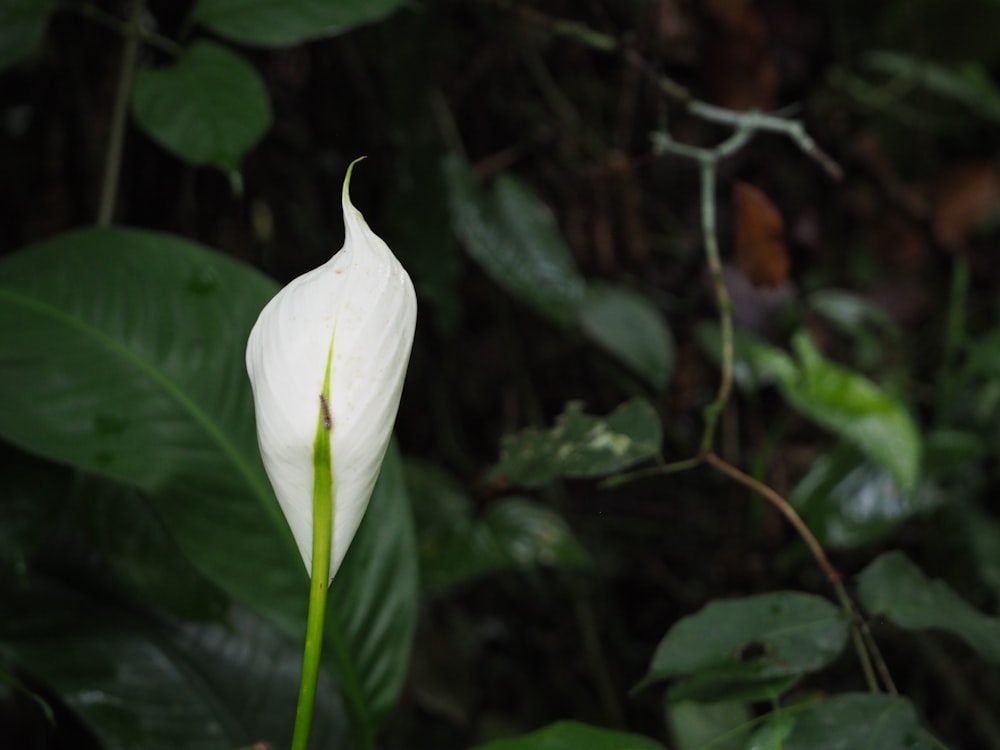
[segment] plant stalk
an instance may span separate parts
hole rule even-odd
[[[111,225],[114,213],[121,168],[126,118],[140,41],[139,36],[130,34],[125,39],[121,67],[118,81],[103,175],[98,213],[96,222],[98,227],[105,228]],[[129,12],[129,28],[137,28],[144,6],[144,0],[133,0]]]
[[[330,445],[331,423],[327,420],[324,405],[329,396],[324,395],[318,404],[318,421],[314,449],[313,527],[311,580],[302,672],[292,740],[292,750],[307,750],[315,702],[324,633],[324,626],[330,578],[330,558],[332,542],[332,524],[335,502]],[[323,392],[329,394],[329,360]]]

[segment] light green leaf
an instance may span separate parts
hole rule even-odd
[[[142,70],[137,73],[133,89],[132,107],[137,123],[154,140],[179,157],[195,165],[213,165],[227,172],[237,172],[244,155],[258,143],[272,123],[271,106],[265,83],[255,68],[240,55],[218,44],[200,41],[194,43],[172,64],[159,68]]]
[[[683,701],[666,705],[667,717],[673,739],[672,750],[699,750],[708,745],[714,750],[742,750],[744,742],[742,734],[733,730],[743,725],[752,718],[749,706],[742,701],[732,701],[720,703],[700,703],[692,701]]]
[[[473,750],[663,750],[662,745],[650,738],[639,735],[599,728],[572,721],[562,721],[519,737],[494,741],[477,747]]]
[[[798,358],[797,373],[784,366],[774,373],[781,392],[790,405],[807,417],[851,443],[871,459],[891,472],[904,492],[912,493],[916,489],[920,467],[921,442],[918,430],[904,408],[864,376],[824,359],[805,332],[799,332],[792,341]]]
[[[537,503],[518,498],[506,498],[492,504],[476,518],[470,501],[450,476],[434,465],[412,461],[406,464],[406,475],[415,511],[420,558],[420,583],[425,590],[439,590],[465,583],[495,572],[527,569],[541,565],[580,566],[589,563],[589,556],[563,518],[551,510]]]
[[[659,390],[666,388],[673,371],[675,350],[672,334],[659,310],[643,296],[623,287],[600,284],[589,284],[580,313],[580,325],[585,334],[611,354],[638,373]]]
[[[846,641],[848,628],[841,612],[824,598],[796,592],[777,592],[737,599],[712,601],[701,610],[678,621],[669,631],[657,647],[643,686],[666,679],[682,679],[681,683],[670,692],[672,700],[690,699],[711,702],[762,694],[772,690],[780,694],[800,676],[826,667],[840,654]]]
[[[915,710],[906,698],[879,694],[846,693],[834,697],[800,715],[793,730],[784,745],[783,750],[929,750],[934,746],[928,742],[926,733],[920,728]]]
[[[448,193],[452,228],[469,254],[498,285],[557,324],[568,325],[575,320],[584,295],[585,284],[550,212],[528,185],[510,175],[502,175],[496,179],[492,191],[484,190],[468,163],[451,155],[444,160],[443,167]]]
[[[751,736],[745,745],[743,750],[784,750],[786,740],[796,723],[797,717],[791,714],[776,711],[773,716]]]
[[[883,554],[868,566],[859,576],[858,592],[861,603],[870,614],[884,616],[892,623],[906,630],[943,630],[960,638],[987,660],[1000,664],[1000,620],[983,614],[963,599],[944,581],[931,580],[901,552],[894,551]]]
[[[205,26],[221,36],[235,42],[266,47],[292,46],[313,40],[342,34],[354,28],[383,20],[403,5],[407,0],[198,0],[190,15],[190,20]]]
[[[0,584],[5,613],[0,624],[0,647],[19,667],[59,692],[62,699],[88,724],[108,750],[175,750],[227,750],[265,739],[277,745],[290,738],[299,676],[300,646],[242,608],[230,611],[227,624],[176,626],[135,608],[83,566],[76,565],[69,576],[33,575],[30,584],[12,589]],[[313,736],[317,746],[349,747],[343,702],[327,679],[320,684]]]
[[[560,476],[584,478],[608,475],[658,455],[662,439],[662,429],[659,418],[652,406],[643,399],[636,398],[625,403],[605,417],[585,415],[579,402],[568,402],[565,413],[556,419],[556,426],[547,430],[530,429],[518,434],[502,438],[500,463],[490,472],[490,480],[506,480],[527,487],[540,486]]]
[[[0,71],[13,65],[31,54],[38,46],[43,38],[50,14],[54,11],[56,4],[55,0],[0,0]]]
[[[62,235],[0,260],[0,392],[14,395],[0,412],[0,436],[24,449],[142,491],[182,555],[213,584],[261,614],[294,639],[303,637],[307,601],[307,577],[300,557],[269,486],[259,457],[244,355],[246,337],[262,306],[278,291],[275,284],[253,270],[198,245],[164,235],[120,229],[83,231]],[[337,578],[340,593],[333,598],[326,622],[335,646],[326,649],[327,663],[349,694],[354,719],[368,730],[395,702],[397,688],[408,659],[416,603],[415,560],[411,517],[394,453],[391,449],[369,509]]]

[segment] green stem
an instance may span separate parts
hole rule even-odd
[[[114,212],[120,174],[128,103],[140,41],[137,35],[128,35],[125,40],[122,62],[119,75],[103,178],[97,220],[98,227],[106,228],[111,225]],[[129,27],[136,28],[144,5],[143,0],[133,0],[129,16]]]
[[[312,559],[310,593],[302,671],[291,750],[307,750],[320,667],[326,609],[330,578],[330,559],[332,543],[332,527],[335,504],[335,495],[330,444],[331,421],[327,418],[330,387],[329,378],[330,360],[328,360],[323,392],[317,404],[318,415],[313,460],[314,471]],[[332,358],[332,342],[329,357]]]
[[[705,423],[701,446],[702,454],[711,451],[713,447],[715,430],[719,416],[727,404],[732,386],[733,339],[732,304],[724,279],[717,239],[715,211],[715,177],[716,159],[707,157],[700,159],[701,204],[703,239],[707,262],[716,298],[720,322],[721,342],[721,364],[720,382],[715,400],[705,410]]]

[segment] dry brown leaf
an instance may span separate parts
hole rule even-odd
[[[948,170],[936,180],[930,189],[933,221],[938,241],[949,250],[957,250],[963,246],[969,233],[1000,208],[1000,176],[993,165],[986,163],[960,165]]]
[[[707,70],[707,82],[714,101],[722,106],[736,110],[767,109],[773,107],[779,83],[779,72],[770,47],[766,22],[753,0],[708,0],[705,7],[715,23],[709,35]]]
[[[784,221],[779,211],[765,194],[755,186],[742,182],[736,182],[733,189],[735,212],[734,235],[736,265],[755,286],[776,287],[784,284],[788,277],[790,266],[784,231]]]

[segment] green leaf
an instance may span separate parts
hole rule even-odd
[[[966,509],[963,514],[964,529],[982,581],[992,589],[996,601],[1000,603],[1000,523],[978,510]]]
[[[342,565],[330,587],[326,627],[327,637],[324,649],[324,661],[343,687],[357,690],[363,699],[369,731],[381,725],[395,705],[407,673],[416,623],[418,599],[417,551],[413,520],[398,449],[393,441],[388,450],[367,511]]]
[[[471,503],[449,474],[432,464],[413,461],[406,464],[406,478],[413,500],[419,545],[421,586],[427,591],[443,590],[499,571],[528,569],[541,565],[580,566],[589,563],[589,556],[565,521],[557,514],[544,506],[519,498],[507,498],[494,503],[478,517],[474,515]]]
[[[836,696],[800,715],[790,735],[783,746],[783,750],[929,750],[933,746],[926,740],[927,734],[920,728],[915,710],[906,698],[879,694],[846,693]]]
[[[290,737],[299,677],[300,646],[242,608],[230,611],[227,624],[176,626],[137,609],[78,564],[69,575],[33,576],[29,585],[13,588],[0,578],[0,595],[6,606],[0,626],[0,648],[25,670],[59,692],[63,700],[91,727],[108,750],[174,750],[225,750],[265,739],[279,745]],[[313,731],[316,746],[348,747],[347,724],[341,699],[328,680],[321,682]]]
[[[774,385],[778,376],[793,378],[796,370],[793,360],[784,352],[771,346],[760,339],[746,332],[734,331],[733,344],[733,379],[735,384],[746,392],[753,392],[767,386]],[[721,363],[722,340],[719,326],[714,323],[702,323],[695,329],[695,335],[701,349],[718,367]]]
[[[720,703],[700,703],[692,701],[682,701],[667,705],[666,709],[668,721],[674,741],[672,746],[673,750],[700,750],[708,745],[713,750],[740,750],[744,747],[742,733],[732,731],[745,724],[752,718],[749,706],[741,701],[731,701]]]
[[[215,621],[222,617],[228,602],[224,595],[201,574],[182,554],[147,498],[141,491],[110,481],[84,477],[80,481],[79,497],[89,506],[90,530],[94,542],[117,579],[144,601],[153,602],[175,616],[188,620]]]
[[[658,455],[662,439],[662,428],[656,411],[646,400],[635,398],[622,405],[605,417],[585,415],[579,402],[568,402],[565,413],[556,419],[556,426],[546,431],[530,429],[516,435],[505,436],[502,441],[500,462],[488,475],[494,481],[503,479],[527,487],[541,486],[560,476],[579,478],[608,475]]]
[[[460,158],[451,156],[445,159],[443,167],[448,193],[452,228],[473,260],[498,284],[514,296],[557,324],[568,325],[575,320],[584,296],[585,284],[550,212],[528,185],[510,175],[500,175],[490,192],[481,187],[472,168]]]
[[[295,639],[303,637],[308,580],[300,557],[269,486],[258,453],[251,396],[244,363],[245,341],[258,312],[277,290],[275,284],[253,270],[195,244],[164,235],[120,229],[84,231],[62,235],[3,259],[0,269],[0,392],[14,395],[0,411],[0,435],[24,449],[143,491],[179,550],[201,574],[233,598],[250,606]],[[368,513],[338,575],[342,589],[327,615],[328,632],[337,644],[327,649],[328,662],[350,699],[354,719],[368,727],[396,701],[390,694],[408,660],[416,594],[411,520],[405,494],[391,451]]]
[[[929,513],[947,503],[948,497],[935,482],[922,481],[915,492],[904,492],[897,481],[886,469],[867,460],[855,448],[841,443],[831,451],[815,460],[807,473],[798,483],[789,498],[810,528],[825,545],[836,548],[850,548],[872,543],[884,538],[905,521],[916,516]]]
[[[39,45],[44,35],[49,17],[56,7],[56,0],[0,0],[0,71],[10,67],[31,54]]]
[[[572,721],[564,721],[555,723],[534,732],[515,738],[499,740],[478,746],[473,750],[584,750],[663,750],[662,745],[650,738],[634,734],[604,729]]]
[[[744,750],[784,750],[786,740],[796,724],[797,717],[791,714],[776,711],[772,717],[752,735],[744,746]]]
[[[218,44],[199,40],[194,43],[172,64],[159,68],[138,71],[133,88],[132,107],[137,123],[154,140],[177,156],[195,165],[213,165],[227,172],[237,172],[244,155],[259,142],[272,123],[271,106],[265,83],[254,67],[241,56]]]
[[[993,82],[988,71],[979,63],[966,63],[952,67],[917,58],[901,53],[885,51],[875,51],[864,55],[864,64],[871,69],[899,78],[905,78],[939,96],[961,103],[984,117],[1000,122],[1000,91]]]
[[[198,0],[190,15],[190,20],[201,24],[223,37],[238,43],[268,47],[292,46],[313,40],[342,34],[354,28],[382,20],[402,6],[406,0]]]
[[[658,645],[648,672],[640,685],[645,686],[661,680],[682,678],[682,682],[671,691],[672,700],[691,699],[712,702],[773,691],[782,692],[799,677],[827,666],[840,654],[846,641],[848,628],[841,612],[824,598],[796,592],[777,592],[737,599],[711,602],[698,612],[677,622]]]
[[[868,566],[859,576],[858,592],[861,603],[870,614],[883,616],[896,625],[906,630],[944,630],[963,640],[983,657],[992,662],[1000,662],[1000,620],[983,614],[963,599],[944,581],[930,580],[902,552],[894,551],[883,554]]]
[[[590,284],[580,311],[580,325],[585,334],[611,354],[642,376],[657,389],[662,390],[666,387],[673,372],[675,353],[672,334],[659,310],[643,296],[626,288],[600,284]]]
[[[807,417],[851,443],[871,459],[891,472],[904,492],[910,493],[916,490],[920,466],[921,441],[916,426],[902,406],[865,377],[824,359],[804,331],[793,338],[793,346],[798,356],[797,373],[783,365],[774,373],[782,394],[792,407]]]

